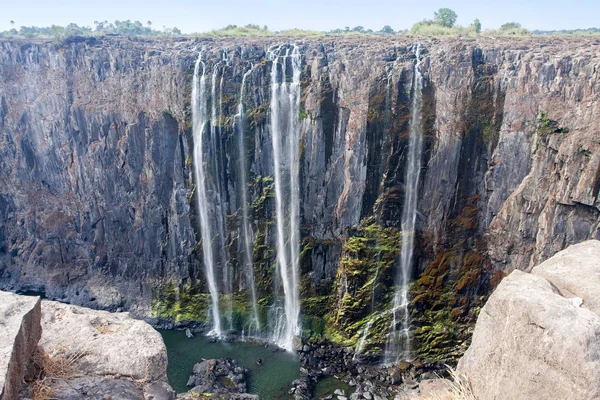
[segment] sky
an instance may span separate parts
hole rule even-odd
[[[433,17],[433,12],[442,7],[452,8],[458,15],[457,25],[470,25],[477,17],[485,28],[497,28],[505,22],[518,22],[530,30],[546,30],[600,27],[600,0],[448,0],[444,1],[432,0],[407,1],[401,0],[216,0],[0,0],[0,31],[10,29],[12,20],[17,28],[21,26],[32,26],[66,25],[72,22],[93,27],[93,21],[138,20],[144,23],[151,20],[153,28],[176,27],[185,33],[204,32],[231,24],[240,25],[252,24],[267,25],[273,31],[295,28],[324,31],[340,28],[362,26],[366,29],[378,30],[385,25],[389,25],[396,30],[407,29],[420,20]]]

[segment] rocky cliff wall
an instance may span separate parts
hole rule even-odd
[[[247,310],[245,282],[240,265],[240,204],[235,122],[243,74],[250,69],[245,96],[249,173],[254,266],[260,305],[267,304],[272,293],[275,252],[273,225],[273,164],[269,123],[270,65],[265,52],[273,45],[295,42],[302,51],[301,142],[301,268],[304,329],[353,346],[371,318],[374,333],[365,347],[376,349],[385,341],[394,270],[397,261],[406,149],[410,122],[415,42],[422,43],[421,70],[424,77],[422,121],[425,137],[417,221],[417,265],[411,290],[413,330],[423,356],[441,358],[460,354],[482,301],[507,270],[529,268],[569,244],[600,237],[600,137],[598,132],[600,84],[598,77],[600,41],[593,39],[517,38],[511,39],[324,38],[318,39],[200,39],[146,40],[116,38],[76,39],[67,43],[0,41],[0,286],[14,290],[36,291],[77,304],[110,309],[127,308],[140,314],[179,320],[203,319],[207,306],[193,179],[190,99],[194,63],[201,49],[208,70],[225,57],[227,66],[217,71],[223,83],[219,129],[224,155],[222,180],[227,190],[228,242],[235,279],[233,309],[241,319]]]

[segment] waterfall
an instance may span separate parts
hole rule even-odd
[[[252,68],[243,75],[237,114],[238,121],[237,128],[239,151],[239,165],[240,169],[239,178],[239,186],[241,194],[242,223],[243,247],[243,263],[246,274],[247,284],[251,294],[252,306],[252,319],[248,331],[248,335],[257,334],[260,332],[260,325],[257,307],[257,296],[255,287],[254,276],[252,248],[253,238],[249,221],[248,213],[247,178],[247,171],[248,165],[246,159],[245,128],[245,116],[243,102],[244,92],[247,76],[252,72]]]
[[[422,99],[423,79],[419,69],[420,63],[420,45],[416,49],[416,62],[414,68],[414,74],[412,112],[410,124],[410,132],[406,170],[404,201],[401,219],[401,227],[402,231],[401,240],[400,271],[396,275],[394,300],[392,311],[392,323],[386,346],[385,364],[395,363],[401,359],[410,359],[411,355],[409,324],[409,301],[408,294],[410,274],[412,266],[414,246],[414,241],[419,179],[420,175],[422,150]],[[402,328],[397,329],[400,323]]]
[[[362,335],[356,346],[355,350],[355,354],[353,356],[353,360],[357,360],[358,355],[362,353],[366,339],[368,336],[369,331],[374,319],[374,317],[372,317],[364,326]]]
[[[200,53],[195,64],[193,80],[192,95],[193,138],[194,144],[193,153],[195,173],[197,204],[200,222],[201,239],[206,277],[211,298],[211,315],[213,323],[211,334],[221,336],[222,332],[219,307],[218,288],[215,273],[215,260],[213,248],[213,239],[214,235],[213,226],[209,217],[215,210],[209,210],[210,206],[219,207],[213,199],[209,199],[210,185],[208,178],[208,164],[204,157],[204,139],[206,126],[208,122],[206,90],[205,65],[201,60],[202,53]],[[201,63],[202,65],[202,75],[198,77]],[[211,127],[211,140],[213,135]]]
[[[226,208],[224,201],[224,196],[225,190],[223,183],[225,177],[221,168],[223,164],[223,154],[221,150],[221,134],[220,123],[222,107],[219,103],[219,112],[217,112],[217,97],[216,84],[220,63],[214,64],[211,80],[211,120],[210,127],[211,147],[210,152],[214,166],[214,175],[215,187],[214,198],[216,210],[214,217],[216,220],[217,239],[218,253],[222,268],[222,276],[224,293],[229,296],[226,306],[226,318],[229,330],[233,328],[232,317],[232,280],[231,265],[227,249]],[[220,96],[222,96],[222,85],[221,90]]]
[[[299,120],[301,57],[297,46],[285,48],[285,56],[280,55],[281,47],[269,52],[269,57],[272,62],[271,79],[270,119],[273,150],[275,195],[276,194],[277,277],[283,287],[283,308],[280,299],[273,304],[273,318],[275,325],[271,339],[281,347],[294,352],[294,337],[300,333],[299,315],[300,311],[299,292],[299,176],[299,162],[298,158],[299,142]],[[291,83],[286,78],[288,62],[292,68]]]

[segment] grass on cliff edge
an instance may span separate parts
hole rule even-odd
[[[434,390],[424,396],[424,400],[478,400],[473,393],[472,387],[470,381],[467,376],[458,372],[450,366],[446,366],[451,379],[452,380],[446,382],[447,386],[444,390]]]
[[[258,37],[281,36],[306,37],[317,37],[324,36],[324,32],[313,31],[309,30],[295,29],[284,30],[277,32],[269,31],[266,26],[261,27],[257,25],[249,24],[250,25],[243,26],[229,25],[221,29],[213,30],[206,33],[195,33],[191,36],[205,36],[228,37]]]

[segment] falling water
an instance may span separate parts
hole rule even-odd
[[[363,329],[362,335],[356,346],[354,355],[353,356],[353,360],[356,360],[359,354],[361,354],[364,348],[365,342],[374,319],[374,317],[372,317],[365,325]]]
[[[375,297],[381,264],[381,253],[378,252],[377,257],[375,274],[374,275],[371,286],[371,299],[370,312],[371,316],[367,323],[364,325],[361,336],[357,344],[353,358],[353,360],[357,360],[358,356],[363,352],[365,343],[369,333],[372,324],[376,317],[373,313],[375,310]],[[391,115],[393,112],[393,104],[391,96],[392,90],[391,91],[392,83],[392,70],[390,70],[387,75],[386,92],[386,100],[384,114],[384,131],[388,130],[390,125]],[[380,238],[378,234],[377,241],[379,247]]]
[[[199,211],[201,238],[205,269],[211,300],[211,314],[213,322],[211,333],[217,336],[222,335],[217,284],[215,274],[215,261],[212,243],[214,234],[212,224],[209,218],[209,206],[214,203],[208,199],[209,189],[209,183],[207,179],[207,163],[204,157],[204,132],[208,122],[206,90],[205,65],[201,60],[202,54],[200,53],[195,64],[192,93],[192,109],[194,146],[193,151],[196,184],[197,204]],[[202,65],[202,75],[198,77],[201,63]]]
[[[362,353],[367,336],[368,338],[369,331],[374,319],[375,319],[375,315],[372,315],[368,322],[366,323],[364,327],[360,338],[355,349],[355,353],[352,360],[356,360],[358,355]],[[371,290],[371,300],[370,313],[372,314],[375,309],[375,292],[379,275],[381,261],[380,258],[380,254],[378,254],[377,265],[372,283]]]
[[[243,247],[243,256],[244,268],[246,275],[248,288],[250,289],[252,304],[252,319],[248,331],[248,335],[252,336],[260,332],[260,325],[257,308],[257,298],[254,279],[252,248],[253,239],[248,216],[247,179],[246,170],[248,166],[246,159],[245,134],[245,117],[243,101],[245,85],[247,77],[252,71],[252,68],[243,75],[237,114],[238,122],[237,129],[239,149],[239,154],[240,180],[239,185],[241,193],[242,223]]]
[[[394,302],[392,311],[392,323],[386,347],[386,364],[394,363],[402,359],[410,359],[409,306],[408,292],[410,273],[413,259],[414,239],[417,206],[418,188],[421,164],[422,146],[422,127],[421,120],[423,79],[419,69],[420,63],[420,46],[416,47],[416,62],[414,68],[413,98],[406,172],[404,204],[401,218],[402,240],[400,262],[400,274],[396,275]]]
[[[300,333],[299,318],[300,307],[298,282],[299,232],[299,184],[298,180],[299,168],[298,154],[299,134],[300,74],[301,59],[298,47],[286,48],[285,56],[280,56],[280,48],[268,53],[272,62],[270,116],[274,164],[274,179],[276,196],[277,264],[278,277],[283,287],[283,308],[276,302],[274,309],[275,326],[272,338],[275,343],[289,351],[294,351],[294,337]],[[286,70],[288,62],[292,65],[292,82],[286,82]]]
[[[211,80],[211,121],[210,126],[211,148],[210,150],[214,167],[214,175],[215,187],[214,198],[216,210],[214,217],[216,220],[218,255],[221,263],[223,284],[224,293],[230,295],[226,304],[226,318],[229,330],[233,328],[232,317],[232,300],[231,295],[233,286],[231,276],[231,264],[228,256],[226,239],[227,237],[226,222],[226,207],[223,200],[225,191],[223,186],[224,176],[221,168],[223,161],[223,154],[221,150],[221,134],[220,130],[221,106],[219,105],[219,112],[217,112],[217,96],[216,85],[220,63],[214,64]]]

